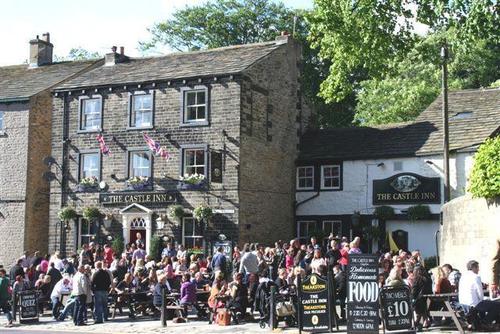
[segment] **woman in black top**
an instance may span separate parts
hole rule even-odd
[[[432,282],[425,269],[423,266],[417,266],[414,270],[414,282],[411,290],[411,294],[414,305],[414,310],[417,316],[416,319],[417,326],[419,326],[420,321],[422,320],[424,324],[424,327],[429,327],[430,323],[430,319],[429,312],[427,308],[426,299],[422,295],[428,294],[432,294]]]

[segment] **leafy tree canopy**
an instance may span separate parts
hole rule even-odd
[[[58,61],[67,61],[88,60],[102,58],[103,56],[99,53],[94,51],[90,51],[85,49],[81,47],[75,47],[77,48],[72,48],[69,52],[67,56],[55,56],[55,60]]]

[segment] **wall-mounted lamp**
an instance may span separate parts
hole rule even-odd
[[[164,220],[165,216],[163,215],[159,215],[159,216],[156,220],[156,225],[157,229],[161,229],[160,230],[164,228],[165,224]]]
[[[377,164],[377,167],[381,167],[385,166],[385,163],[383,162],[381,162]]]

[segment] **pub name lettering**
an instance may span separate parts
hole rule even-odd
[[[384,201],[389,200],[435,200],[436,198],[436,194],[431,192],[426,193],[382,193],[376,194],[378,200]]]

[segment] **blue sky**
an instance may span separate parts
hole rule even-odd
[[[0,55],[0,65],[21,64],[29,57],[29,40],[46,32],[50,32],[55,54],[59,56],[66,56],[72,47],[82,47],[89,50],[106,54],[112,45],[124,46],[126,54],[133,56],[141,56],[137,48],[138,40],[147,40],[149,36],[148,27],[169,17],[174,11],[187,5],[202,4],[205,0],[149,0],[145,1],[129,0],[93,0],[79,1],[57,0],[2,0],[2,8],[0,12],[0,40],[3,46]],[[285,5],[294,8],[311,8],[314,0],[284,0]]]

